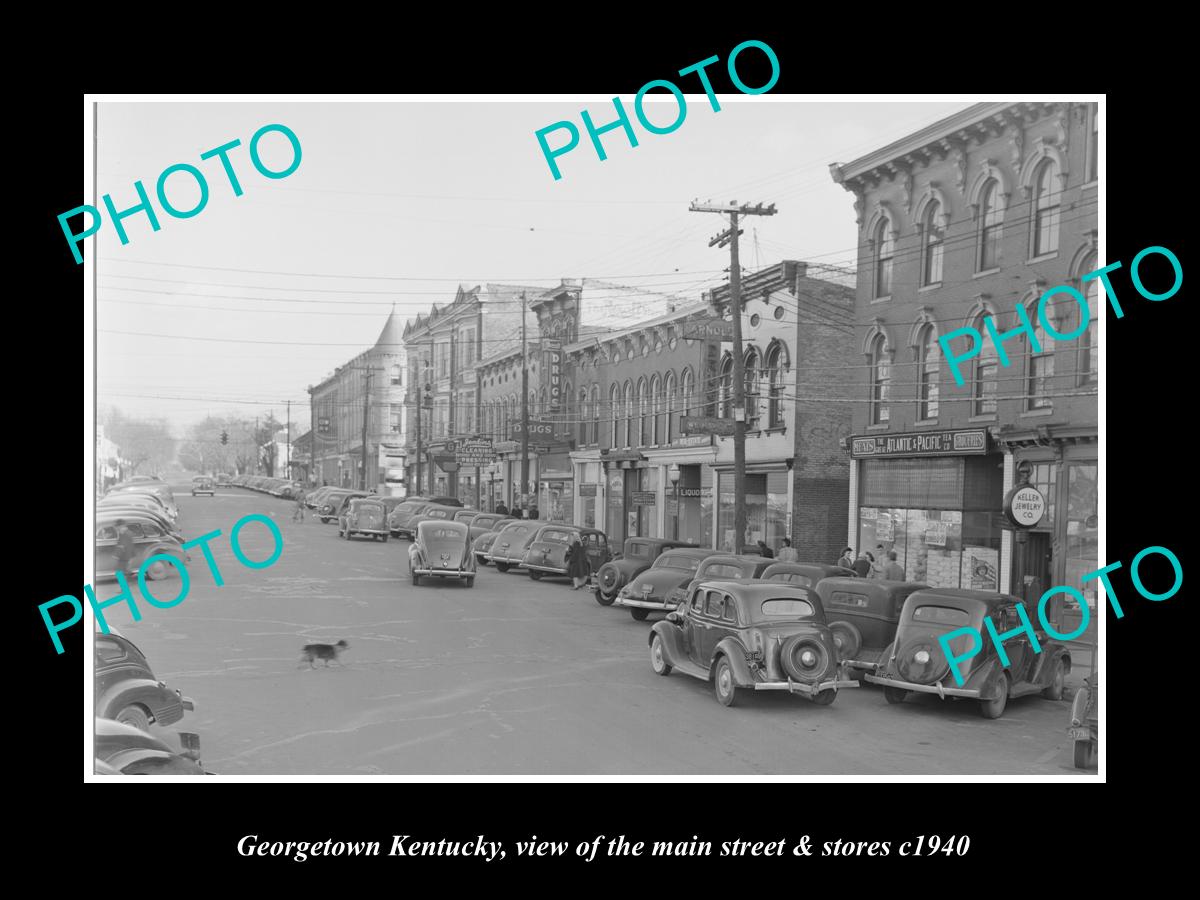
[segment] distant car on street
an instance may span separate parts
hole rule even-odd
[[[608,540],[603,532],[596,529],[570,525],[546,524],[541,527],[526,550],[522,563],[532,580],[538,580],[547,575],[567,577],[568,564],[565,558],[566,551],[577,537],[584,548],[592,572],[608,562],[611,556]]]
[[[679,592],[685,591],[703,561],[713,555],[711,550],[691,547],[673,547],[663,551],[650,567],[637,574],[631,581],[620,588],[614,601],[615,605],[629,609],[633,620],[644,621],[651,612],[669,612],[675,609],[680,601]]]
[[[144,730],[152,723],[165,727],[182,719],[186,710],[194,710],[193,701],[156,678],[145,657],[137,647],[114,628],[107,634],[100,632],[98,624],[94,639],[94,674],[95,712],[98,717],[107,718]]]
[[[723,706],[735,706],[737,689],[790,691],[823,706],[833,703],[840,689],[859,687],[843,671],[817,595],[805,588],[765,582],[704,581],[692,587],[683,606],[652,626],[648,639],[652,666],[657,675],[669,675],[674,669],[713,684],[716,698]]]
[[[476,573],[475,559],[468,539],[468,528],[465,524],[447,519],[424,520],[417,525],[413,541],[409,547],[410,572],[413,585],[419,585],[422,577],[433,576],[459,578],[469,587],[473,587]]]
[[[204,478],[194,479],[191,488],[191,495],[194,497],[203,494],[210,496],[215,496],[215,481],[210,477],[202,477]]]
[[[348,540],[355,535],[369,536],[374,540],[381,540],[386,543],[389,536],[386,520],[386,509],[383,503],[373,498],[360,497],[349,500],[339,517],[339,536]]]
[[[694,548],[696,545],[687,542],[645,537],[630,537],[625,540],[622,551],[611,560],[595,568],[594,591],[597,602],[603,605],[611,605],[622,587],[653,564],[663,551],[678,547]]]
[[[218,487],[226,487],[231,486],[231,476],[227,473],[217,473],[215,479]]]
[[[406,536],[411,535],[410,523],[415,517],[426,509],[434,505],[431,500],[420,498],[410,498],[394,507],[388,518],[388,525],[391,535],[400,537],[402,529]]]
[[[473,542],[482,535],[498,529],[514,518],[505,514],[491,513],[479,513],[472,518],[468,524],[470,537]]]
[[[881,685],[888,703],[902,703],[910,692],[935,694],[942,698],[964,698],[978,701],[981,715],[992,720],[1001,717],[1010,699],[1038,692],[1049,700],[1061,700],[1072,660],[1064,643],[1052,639],[1035,626],[1034,633],[1042,651],[1035,653],[1027,633],[1017,631],[1022,624],[1017,608],[1022,601],[1013,595],[979,590],[932,588],[912,592],[905,600],[893,643],[885,650],[876,673],[864,675],[864,680]],[[939,636],[968,626],[983,634],[979,653],[958,663],[963,685],[958,687]],[[990,618],[998,634],[1016,632],[1002,644],[1009,660],[1004,664],[985,632],[984,618]],[[957,656],[972,645],[972,636],[964,633],[950,641],[951,652]]]

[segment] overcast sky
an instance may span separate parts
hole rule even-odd
[[[719,113],[702,96],[688,97],[688,116],[674,134],[650,135],[633,119],[640,146],[631,149],[620,129],[602,136],[609,159],[598,161],[578,116],[587,107],[597,125],[611,120],[612,101],[423,103],[103,103],[98,116],[98,192],[111,194],[118,211],[137,203],[132,183],[140,178],[152,197],[159,172],[177,162],[191,163],[207,174],[209,205],[192,219],[171,219],[157,206],[161,230],[155,233],[142,213],[124,220],[130,242],[123,247],[107,221],[88,249],[99,257],[98,334],[99,402],[136,415],[167,416],[177,437],[204,415],[282,413],[290,398],[293,421],[307,421],[307,388],[374,342],[393,304],[407,318],[453,299],[457,284],[490,281],[553,286],[562,278],[603,278],[697,300],[702,289],[723,281],[729,251],[708,248],[708,239],[724,227],[718,215],[688,212],[692,199],[776,203],[779,214],[746,221],[742,263],[752,270],[789,258],[853,266],[856,240],[852,195],[831,181],[827,166],[868,152],[968,105],[963,103],[794,103],[775,97],[722,97]],[[251,166],[246,145],[259,126],[287,124],[302,142],[303,162],[287,179],[268,180]],[[564,177],[555,182],[534,137],[534,131],[566,118],[583,131],[579,147],[558,159]],[[243,144],[229,154],[245,193],[235,198],[217,160],[201,161],[199,154],[236,138]],[[172,175],[167,195],[179,209],[193,206],[199,194],[186,175]],[[261,145],[266,165],[281,170],[291,158],[285,138],[273,133]],[[674,116],[674,100],[662,107],[646,104],[652,121],[665,124]]]

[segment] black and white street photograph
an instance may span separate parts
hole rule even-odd
[[[1101,323],[1111,296],[1102,236],[1105,98],[1096,94],[1017,99],[784,94],[772,90],[779,64],[769,45],[750,40],[706,69],[647,71],[644,91],[605,95],[97,97],[89,107],[89,192],[60,218],[63,257],[87,283],[92,334],[88,589],[42,606],[46,645],[88,642],[94,781],[133,775],[319,779],[624,779],[704,776],[858,780],[1033,776],[1080,782],[1102,778],[1100,621],[1109,607],[1101,531]],[[1153,246],[1137,261],[1148,291],[1169,288],[1174,255]],[[1122,271],[1122,302],[1143,305]],[[1169,572],[1167,560],[1124,561]]]

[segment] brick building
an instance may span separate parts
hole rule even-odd
[[[1080,278],[1097,267],[1097,140],[1095,103],[979,103],[848,164],[831,166],[832,178],[854,194],[859,232],[855,359],[845,369],[855,388],[848,542],[857,548],[895,550],[908,579],[942,585],[1008,590],[1036,601],[1050,585],[1073,584],[1094,602],[1095,584],[1079,585],[1079,576],[1097,567],[1097,284]],[[1087,296],[1091,323],[1076,340],[1050,340],[1037,319],[1040,295],[1057,285],[1071,285]],[[1005,493],[1026,477],[1047,499],[1046,515],[1031,532],[1015,537],[1000,514]],[[958,387],[939,348],[938,337],[968,325],[985,335],[982,354],[963,366],[964,384]],[[1025,309],[1036,340],[1025,331],[1002,342],[1010,363],[1003,365],[985,331],[983,317],[992,317],[1002,335],[1021,325],[1017,306]],[[1069,333],[1081,324],[1082,309],[1067,297],[1050,304],[1047,317],[1058,333]],[[964,354],[968,337],[953,340],[951,352]]]

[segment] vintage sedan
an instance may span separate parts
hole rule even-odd
[[[210,496],[215,496],[215,481],[210,477],[201,477],[203,478],[194,479],[191,488],[191,495],[194,497],[203,494]]]
[[[758,579],[767,568],[774,563],[773,559],[760,556],[756,554],[743,554],[715,553],[710,552],[698,567],[691,580],[686,586],[674,590],[667,598],[674,606],[684,602],[699,582],[711,580],[733,580],[740,581]]]
[[[508,523],[499,533],[486,554],[486,559],[495,564],[498,571],[504,573],[515,567],[523,565],[527,549],[534,540],[544,524],[536,520],[521,519]]]
[[[832,704],[839,689],[859,686],[843,671],[817,595],[806,588],[763,582],[704,581],[693,586],[683,606],[652,626],[648,639],[652,666],[657,675],[668,675],[675,669],[713,684],[717,700],[726,707],[735,705],[737,688],[759,691],[782,690],[797,693],[820,705]]]
[[[839,653],[852,675],[875,671],[885,650],[894,640],[905,600],[915,591],[928,589],[929,585],[921,583],[862,578],[855,575],[828,577],[817,583],[815,589],[823,604]],[[770,568],[763,578],[770,577]]]
[[[352,499],[340,514],[338,536],[348,540],[355,535],[369,536],[374,540],[388,541],[389,534],[386,521],[386,508],[382,502],[373,498],[361,497]]]
[[[1042,652],[1035,652],[1027,633],[1015,634],[1002,644],[1008,659],[1002,662],[983,621],[989,617],[1000,635],[1022,626],[1017,607],[1021,602],[1016,596],[988,591],[960,589],[923,589],[910,594],[904,604],[893,643],[885,650],[876,673],[863,676],[866,681],[882,685],[888,703],[902,703],[910,692],[935,694],[941,698],[965,698],[978,701],[981,714],[989,720],[1001,717],[1010,699],[1038,692],[1051,701],[1061,699],[1072,661],[1065,645],[1050,638],[1035,627],[1035,635]],[[974,628],[976,635],[963,633],[949,641],[952,654],[963,654],[978,640],[981,648],[976,655],[957,663],[964,683],[959,687],[939,637],[962,628]]]
[[[149,519],[138,519],[131,516],[98,510],[96,519],[95,566],[95,577],[115,577],[119,527],[125,527],[134,539],[134,554],[129,563],[129,571],[138,572],[148,558],[160,554],[168,554],[186,563],[190,561],[190,556],[182,546],[182,542],[156,522]],[[150,580],[159,580],[169,577],[175,568],[167,562],[158,558],[146,569],[146,577]],[[117,526],[117,520],[123,520],[123,526]]]
[[[456,508],[434,504],[428,506],[421,512],[410,517],[407,525],[401,526],[398,530],[402,536],[413,538],[417,529],[423,521],[453,521]]]
[[[479,565],[487,566],[489,563],[488,555],[496,538],[508,523],[508,521],[503,521],[497,524],[496,529],[482,534],[475,538],[472,543],[473,552]]]
[[[796,562],[776,562],[763,571],[761,579],[794,584],[803,587],[813,587],[824,578],[840,576],[857,577],[855,572],[851,569],[829,564]]]
[[[96,761],[95,774],[138,775],[207,775],[199,759],[199,737],[195,733],[180,732],[181,747],[178,751],[158,737],[134,726],[106,718],[96,718],[95,723],[94,757]]]
[[[424,499],[414,499],[410,498],[396,506],[389,515],[388,520],[389,533],[393,536],[406,536],[411,537],[413,521],[418,515],[434,505],[431,501]]]
[[[522,564],[532,580],[538,580],[547,575],[567,577],[568,565],[565,556],[568,547],[578,538],[585,551],[591,571],[595,571],[609,561],[611,557],[606,534],[596,529],[572,525],[546,524],[541,527],[534,539],[529,545]]]
[[[498,530],[515,518],[506,514],[492,513],[479,513],[472,518],[469,523],[469,532],[472,542],[476,541],[481,535]]]
[[[217,487],[227,487],[231,486],[231,479],[229,473],[217,473],[215,477]]]
[[[342,505],[347,497],[356,496],[365,496],[365,492],[356,492],[349,489],[339,488],[331,491],[322,498],[321,504],[316,510],[317,517],[324,525],[337,518]]]
[[[645,537],[631,537],[626,539],[622,552],[595,570],[594,591],[596,601],[602,605],[611,605],[622,587],[652,565],[664,550],[676,547],[695,547],[696,545],[686,542]]]
[[[111,626],[108,634],[101,633],[97,622],[94,638],[94,672],[95,714],[144,730],[153,722],[161,726],[169,725],[182,719],[185,711],[194,709],[193,701],[156,678],[143,654],[135,645]]]
[[[476,571],[475,559],[468,539],[468,530],[465,524],[445,519],[434,519],[421,522],[417,525],[413,541],[409,548],[410,573],[413,585],[419,585],[421,577],[432,576],[459,578],[469,587],[473,587]]]
[[[702,562],[713,554],[711,550],[691,547],[675,547],[662,552],[651,566],[641,572],[628,583],[620,588],[614,601],[614,605],[630,609],[633,620],[644,621],[651,612],[669,612],[675,609],[679,602],[677,591],[685,591]]]

